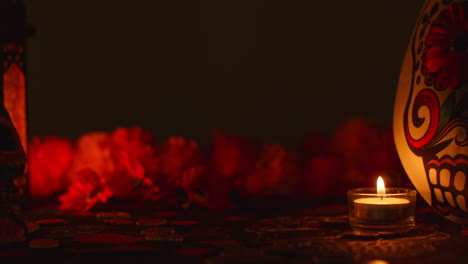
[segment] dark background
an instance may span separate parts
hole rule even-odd
[[[276,143],[295,148],[306,134],[314,132],[331,133],[340,123],[353,116],[377,118],[382,125],[390,125],[400,68],[409,39],[423,0],[360,1],[340,0],[313,1],[245,0],[173,1],[151,0],[25,0],[28,22],[36,27],[35,35],[28,40],[27,71],[29,126],[31,136],[54,135],[75,138],[84,133],[98,130],[110,131],[118,127],[139,125],[152,132],[159,141],[178,135],[194,139],[204,146],[211,141],[210,129],[219,128],[236,135],[256,137],[267,143]]]

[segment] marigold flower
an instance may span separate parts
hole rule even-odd
[[[75,179],[68,189],[68,193],[59,196],[60,208],[62,210],[83,211],[87,211],[100,202],[105,204],[113,195],[113,194],[109,187],[104,184],[96,172],[89,168],[85,168],[78,171]]]
[[[111,140],[110,134],[106,132],[90,132],[82,135],[77,139],[76,146],[76,150],[72,166],[69,171],[69,177],[73,179],[77,174],[78,172],[84,168],[88,168],[92,170],[101,178],[102,182],[108,182],[116,168],[117,164],[113,155],[114,147]]]
[[[283,146],[276,144],[272,145],[267,145],[263,146],[259,158],[256,162],[256,168],[254,172],[247,174],[245,185],[245,191],[248,196],[254,197],[277,196],[294,196],[294,190],[298,174],[298,166],[296,154],[286,150]]]
[[[382,132],[376,121],[371,119],[367,119],[360,117],[352,117],[339,126],[331,137],[331,141],[330,152],[333,153],[342,154],[346,159],[359,160],[362,156],[376,148],[379,144],[380,137]]]
[[[213,143],[210,158],[212,168],[223,176],[227,178],[235,176],[244,175],[255,170],[255,163],[258,156],[258,152],[259,146],[253,141],[248,139],[227,134],[219,130],[215,130],[212,132],[213,138]]]
[[[299,186],[299,192],[302,199],[320,201],[330,198],[336,198],[342,194],[342,190],[347,189],[347,185],[344,181],[344,175],[347,169],[345,160],[341,155],[333,154],[327,154],[325,155],[317,156],[307,160],[303,172],[303,176],[301,180],[301,184]]]
[[[33,138],[29,145],[28,154],[28,166],[30,186],[30,194],[34,197],[39,197],[44,198],[56,195],[65,192],[71,181],[71,179],[67,173],[74,157],[74,148],[73,143],[70,139],[53,136],[48,136],[43,138],[37,137]]]
[[[201,152],[199,146],[197,142],[193,140],[184,138],[185,137],[172,136],[174,137],[169,137],[167,141],[161,146],[160,159],[160,169],[159,171],[165,179],[165,183],[172,184],[180,184],[180,180],[183,169],[191,166],[199,164],[201,160]]]
[[[224,177],[218,173],[202,165],[185,168],[182,175],[181,185],[187,194],[189,201],[216,211],[221,211],[234,208],[234,203],[230,200],[230,196],[234,190],[234,186],[231,180]]]

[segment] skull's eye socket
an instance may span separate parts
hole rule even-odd
[[[13,151],[17,150],[16,141],[13,133],[10,126],[6,125],[4,120],[0,120],[0,151]]]

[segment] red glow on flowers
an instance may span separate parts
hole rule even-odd
[[[227,178],[243,174],[254,171],[255,167],[255,161],[258,155],[258,151],[259,147],[257,143],[248,139],[227,134],[219,130],[212,131],[213,143],[211,153],[212,168],[223,176]]]
[[[339,191],[348,187],[344,180],[346,164],[342,156],[334,154],[327,154],[314,157],[306,161],[305,167],[304,169],[302,183],[299,187],[302,198],[309,200],[315,200],[320,201],[329,198],[338,196]]]
[[[39,197],[48,197],[65,191],[71,181],[70,177],[66,174],[72,163],[74,152],[74,147],[71,140],[64,138],[51,136],[43,138],[34,137],[29,146],[28,152],[29,168],[30,192],[32,196]]]
[[[254,172],[247,174],[245,185],[245,190],[248,195],[253,197],[279,195],[289,196],[293,196],[298,173],[298,162],[295,154],[289,151],[280,145],[263,145],[259,158],[256,161],[256,167]]]
[[[166,184],[177,184],[177,182],[180,182],[180,178],[182,174],[183,169],[194,165],[200,163],[201,159],[201,152],[197,142],[193,140],[182,137],[174,137],[169,138],[161,147],[160,160],[160,173],[163,177]]]
[[[116,148],[120,150],[120,153],[124,153],[128,157],[132,156],[134,161],[140,163],[140,165],[129,166],[136,169],[135,166],[139,166],[139,172],[133,171],[132,173],[141,180],[146,177],[154,176],[157,172],[159,164],[158,150],[158,146],[151,133],[140,127],[125,128],[118,128],[111,133],[111,139]]]
[[[105,186],[99,177],[96,172],[88,168],[84,168],[78,172],[76,178],[73,182],[69,187],[67,193],[59,197],[60,205],[60,209],[65,210],[83,211],[87,211],[99,202],[107,202],[108,199],[112,197],[113,194],[107,186]]]
[[[243,203],[249,206],[281,197],[291,201],[305,200],[310,201],[330,201],[343,196],[347,189],[358,186],[373,186],[376,175],[382,175],[386,181],[404,185],[404,174],[394,145],[392,131],[380,129],[373,120],[356,117],[345,121],[331,136],[311,135],[307,137],[299,152],[291,151],[280,145],[264,144],[242,137],[230,135],[221,131],[214,131],[212,146],[207,153],[203,153],[196,141],[182,137],[171,137],[161,144],[157,144],[150,133],[139,127],[117,129],[111,133],[93,132],[81,135],[74,146],[70,140],[54,138],[33,141],[30,147],[31,183],[46,196],[61,189],[63,194],[59,197],[61,210],[87,211],[98,205],[103,206],[112,199],[116,201],[125,200],[140,204],[157,204],[158,208],[186,208],[192,205],[202,206],[216,211],[233,209]]]
[[[187,168],[182,175],[181,187],[183,187],[190,201],[196,204],[201,205],[216,211],[235,208],[233,202],[229,199],[229,195],[233,192],[234,188],[232,180],[224,177],[222,175],[210,169],[208,169],[204,166],[200,165]]]

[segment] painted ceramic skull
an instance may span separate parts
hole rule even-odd
[[[447,218],[457,223],[468,224],[468,67],[468,1],[446,0],[426,0],[418,18],[402,65],[394,109],[394,129],[395,141],[402,164],[415,187],[426,202]]]

